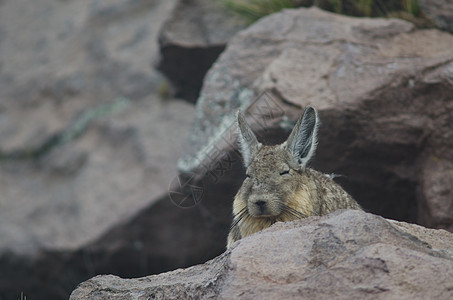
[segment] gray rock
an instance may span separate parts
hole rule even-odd
[[[411,224],[390,222],[380,217],[360,211],[339,211],[324,217],[313,217],[289,223],[278,223],[270,228],[239,241],[228,251],[205,264],[157,275],[134,279],[122,279],[113,275],[97,276],[81,284],[71,295],[70,299],[122,299],[141,298],[164,299],[321,299],[418,299],[448,299],[452,297],[451,280],[453,273],[453,235],[442,230],[432,230]],[[432,238],[438,235],[443,239]]]
[[[421,10],[424,14],[437,28],[445,30],[453,33],[453,0],[419,0],[418,3]]]
[[[130,105],[120,113],[96,122],[78,139],[56,148],[45,155],[36,163],[24,161],[4,162],[1,166],[0,189],[2,193],[0,204],[3,208],[0,212],[0,250],[26,254],[32,254],[44,249],[75,250],[91,242],[99,237],[113,226],[123,222],[167,192],[170,182],[177,173],[175,161],[182,153],[181,145],[186,133],[182,128],[188,127],[192,120],[193,107],[185,102],[172,100],[162,102],[158,99],[150,98]]]
[[[158,54],[158,29],[173,8],[174,1],[150,1],[144,0],[118,1],[67,1],[39,0],[31,2],[30,1],[1,1],[0,16],[0,284],[0,299],[17,299],[21,290],[28,298],[43,299],[67,298],[76,284],[103,269],[106,257],[118,261],[124,258],[124,251],[111,258],[104,254],[114,246],[100,246],[96,243],[118,226],[126,224],[141,211],[159,201],[168,191],[169,184],[177,173],[175,162],[183,153],[182,144],[193,117],[194,107],[184,101],[160,98],[156,91],[161,82],[160,75],[149,65]],[[91,262],[90,248],[96,255]],[[165,267],[157,266],[156,270],[162,271]],[[122,239],[130,233],[122,232]]]
[[[453,88],[452,82],[453,54],[450,50],[453,46],[453,35],[435,30],[417,30],[410,22],[394,19],[374,19],[345,17],[313,8],[307,9],[288,10],[263,18],[234,37],[206,76],[201,94],[196,107],[197,118],[189,137],[185,155],[178,163],[180,171],[206,173],[205,165],[215,165],[215,152],[227,152],[236,147],[233,133],[234,115],[237,109],[244,110],[264,143],[275,143],[284,140],[294,121],[306,105],[313,105],[318,109],[322,123],[317,154],[314,160],[314,167],[324,172],[345,175],[337,179],[367,210],[383,216],[453,230],[453,208],[450,201],[453,189],[449,165],[453,162],[451,135],[453,129],[447,120],[453,118],[452,102]],[[232,185],[238,183],[232,178]]]
[[[207,71],[223,50],[232,36],[245,27],[244,21],[228,11],[221,1],[201,0],[180,0],[162,27],[159,36],[159,41],[161,57],[156,67],[164,73],[174,86],[176,96],[195,102],[199,94],[203,79]]]
[[[70,2],[39,0],[32,3],[25,1],[5,1],[0,12],[0,25],[2,32],[0,59],[2,71],[0,77],[0,152],[5,156],[0,165],[0,237],[0,252],[11,251],[30,254],[43,249],[57,249],[74,250],[97,238],[113,225],[133,215],[167,191],[168,184],[177,173],[173,162],[182,154],[181,141],[186,134],[182,129],[190,125],[193,108],[187,104],[176,100],[161,101],[154,93],[159,83],[157,73],[150,68],[150,62],[157,53],[157,29],[171,10],[173,1],[111,1],[107,4],[98,1]],[[119,109],[111,109],[119,96],[131,99]]]
[[[32,5],[27,1],[18,1],[3,1],[0,13],[0,24],[2,35],[0,42],[0,64],[2,71],[0,77],[0,139],[1,151],[6,152],[36,148],[50,137],[67,127],[82,111],[103,103],[113,102],[117,97],[124,97],[136,100],[143,98],[153,92],[159,84],[159,76],[149,68],[153,58],[158,55],[157,38],[157,29],[171,10],[173,1],[109,1],[107,5],[95,0],[85,2],[73,1],[66,2],[47,0],[38,0]]]

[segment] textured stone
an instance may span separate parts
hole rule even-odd
[[[453,274],[453,235],[442,230],[431,230],[413,224],[389,222],[382,218],[359,211],[339,211],[324,217],[313,217],[289,223],[279,223],[263,231],[238,241],[231,250],[205,264],[157,275],[135,279],[121,279],[115,276],[98,276],[83,283],[72,293],[70,299],[127,299],[139,297],[157,299],[316,299],[406,299],[447,299],[453,297],[451,278]],[[430,238],[440,232],[443,239],[442,244],[435,242]]]

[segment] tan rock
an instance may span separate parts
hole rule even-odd
[[[70,299],[128,299],[136,297],[159,299],[297,299],[336,299],[447,299],[453,297],[451,278],[453,274],[453,234],[440,230],[432,230],[406,223],[394,223],[377,216],[359,211],[346,210],[334,213],[324,217],[313,217],[289,223],[278,223],[268,229],[238,241],[231,250],[205,264],[157,275],[135,279],[121,279],[112,275],[98,276],[81,284],[72,294]],[[443,245],[432,241],[432,235],[439,232],[443,235]]]

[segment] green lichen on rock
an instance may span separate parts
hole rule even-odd
[[[0,149],[0,161],[13,160],[34,160],[38,159],[56,147],[63,145],[81,136],[92,122],[103,117],[112,115],[124,109],[128,105],[129,100],[125,98],[119,98],[114,101],[107,103],[88,109],[83,112],[65,129],[49,137],[42,143],[34,148],[19,149],[8,152]]]
[[[322,9],[341,14],[363,17],[398,17],[409,20],[420,16],[420,8],[418,4],[418,0],[402,0],[398,1],[382,0],[221,0],[227,8],[246,19],[251,23],[267,15],[278,12],[283,9],[300,7],[317,6]]]

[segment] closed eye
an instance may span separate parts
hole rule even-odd
[[[286,170],[282,172],[279,174],[282,175],[289,174],[289,170]]]

